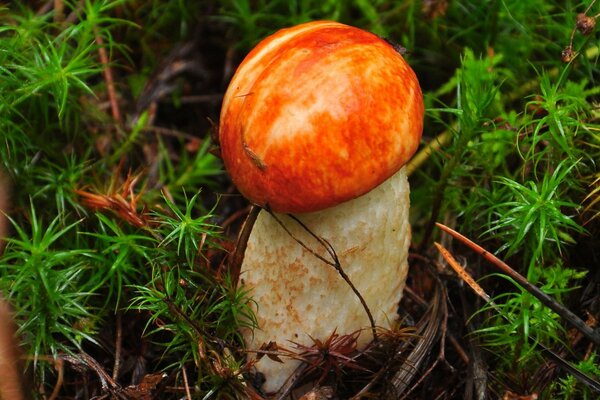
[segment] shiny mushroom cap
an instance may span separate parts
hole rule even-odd
[[[417,149],[421,136],[424,112],[422,95],[416,76],[400,54],[389,43],[375,35],[357,28],[330,21],[316,21],[281,30],[264,40],[249,53],[236,72],[225,95],[220,118],[220,145],[225,166],[238,190],[252,202],[278,212],[302,213],[322,210],[365,194],[390,177],[406,163]]]

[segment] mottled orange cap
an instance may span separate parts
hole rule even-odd
[[[375,35],[357,28],[330,21],[316,21],[281,30],[262,41],[248,55],[237,70],[224,97],[220,119],[220,145],[225,166],[238,190],[253,203],[270,207],[273,211],[296,213],[318,211],[365,194],[399,170],[417,150],[422,132],[424,108],[421,90],[415,74],[403,58],[389,43]]]

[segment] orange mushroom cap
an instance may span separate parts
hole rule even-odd
[[[281,30],[259,43],[242,62],[231,81],[224,98],[220,118],[220,145],[225,166],[238,190],[253,203],[270,207],[273,211],[296,213],[318,211],[352,199],[368,192],[390,177],[408,161],[418,147],[422,131],[424,109],[422,95],[416,76],[404,59],[389,43],[375,35],[357,28],[330,21],[316,21]]]

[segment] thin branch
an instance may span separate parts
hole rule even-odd
[[[581,319],[575,314],[537,287],[531,283],[524,277],[491,253],[456,231],[440,223],[435,223],[438,227],[464,243],[476,252],[501,270],[513,279],[546,306],[555,312],[576,328],[596,344],[600,346],[600,334],[591,328]]]
[[[64,9],[64,1],[62,0],[54,0],[54,22],[61,23],[63,22],[65,18]]]
[[[58,398],[60,391],[64,381],[64,363],[62,359],[58,358],[56,358],[54,364],[57,371],[57,379],[53,390],[51,394],[48,398],[48,400],[54,400]]]
[[[41,16],[39,15],[43,15],[49,12],[54,6],[54,1],[56,0],[46,0],[42,6],[36,11],[36,15]]]
[[[119,373],[121,356],[122,348],[122,315],[119,310],[116,317],[116,327],[115,350],[115,356],[112,375],[112,380],[117,381]]]
[[[260,207],[256,206],[252,206],[241,229],[237,239],[234,252],[232,253],[228,267],[233,285],[237,285],[247,245],[252,229],[260,211]]]
[[[505,313],[475,281],[454,258],[449,251],[438,243],[435,243],[436,248],[438,249],[444,258],[460,277],[464,279],[467,284],[499,315],[510,323],[513,322],[511,317]],[[549,348],[544,345],[533,337],[529,336],[529,339],[538,347],[555,363],[566,372],[572,375],[593,390],[600,393],[600,383],[570,364],[559,355]]]
[[[101,36],[96,29],[96,41],[98,45],[98,52],[101,63],[103,67],[103,73],[106,83],[108,96],[111,108],[111,112],[114,120],[120,125],[122,122],[121,115],[119,107],[113,78],[112,69],[110,66],[108,56],[102,36]]]
[[[119,394],[121,388],[94,358],[84,352],[81,352],[77,355],[64,355],[60,358],[76,366],[80,366],[82,365],[94,371],[97,375],[100,381],[102,390],[110,394],[119,399],[123,399],[125,398]]]
[[[180,100],[182,105],[183,104],[207,103],[219,103],[222,101],[223,95],[221,92],[216,94],[196,95],[182,96]]]
[[[184,384],[186,394],[186,398],[187,400],[191,400],[192,399],[190,389],[189,387],[187,375],[185,367],[182,368],[182,373]]]
[[[457,353],[459,357],[465,365],[469,365],[470,361],[469,355],[467,354],[465,350],[458,341],[455,336],[450,334],[451,333],[447,333],[446,336],[448,337],[449,341]]]
[[[409,176],[422,166],[431,156],[433,154],[449,144],[452,136],[450,130],[446,130],[437,136],[432,140],[424,147],[407,163],[406,168],[407,168],[406,172],[408,176]]]

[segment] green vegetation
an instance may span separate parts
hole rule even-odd
[[[0,166],[12,182],[11,233],[0,261],[0,290],[13,306],[25,347],[35,396],[48,399],[59,381],[60,399],[124,395],[126,387],[141,394],[140,383],[166,372],[152,387],[163,398],[249,398],[251,365],[246,363],[240,329],[255,327],[250,295],[234,283],[226,265],[247,205],[235,195],[216,155],[210,134],[218,120],[220,97],[238,61],[262,38],[282,27],[317,19],[333,19],[369,30],[407,48],[406,58],[420,78],[427,108],[423,145],[442,144],[415,166],[411,177],[414,254],[437,259],[433,243],[442,237],[433,222],[443,222],[499,256],[534,284],[592,325],[598,316],[598,266],[600,262],[600,158],[598,37],[592,23],[600,8],[595,0],[471,0],[393,1],[389,0],[191,1],[84,0],[44,2],[9,2],[0,9]],[[452,275],[438,274],[449,295],[448,334],[460,342],[453,346],[444,340],[447,367],[439,363],[412,395],[416,398],[465,398],[471,376],[458,348],[473,358],[482,346],[489,398],[501,398],[508,393],[551,399],[592,399],[599,395],[579,380],[555,368],[545,369],[547,359],[537,344],[551,348],[582,372],[600,381],[597,349],[515,281],[495,270],[474,253],[456,243],[448,248],[464,257],[466,268],[492,296],[497,307],[463,301],[475,296]],[[429,299],[419,284],[413,282],[415,293]],[[53,360],[78,360],[61,366]]]

